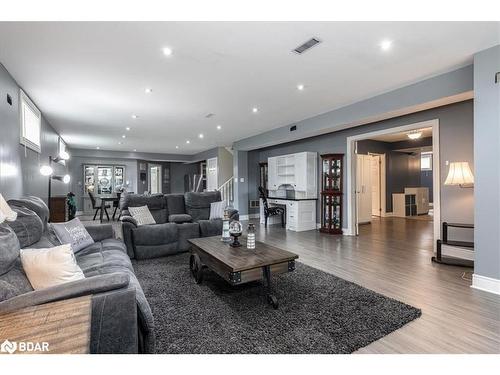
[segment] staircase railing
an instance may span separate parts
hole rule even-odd
[[[234,179],[232,176],[231,178],[221,185],[217,190],[221,192],[221,196],[222,200],[226,202],[226,205],[228,205],[234,201]]]

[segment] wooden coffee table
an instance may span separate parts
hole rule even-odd
[[[246,249],[246,237],[240,237],[241,247],[233,248],[226,243],[222,242],[220,236],[208,237],[187,240],[191,243],[190,270],[197,284],[202,283],[204,269],[209,268],[232,285],[239,285],[254,281],[261,280],[266,289],[267,300],[274,308],[278,308],[278,300],[272,293],[272,284],[271,279],[272,275],[295,271],[295,260],[299,255],[261,242],[256,241],[256,248],[252,250]]]

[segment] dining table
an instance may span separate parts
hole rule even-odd
[[[120,196],[117,194],[111,194],[107,195],[102,195],[99,197],[101,200],[100,220],[101,225],[103,221],[103,215],[106,205],[107,202],[110,202],[114,204],[115,202],[118,203],[120,199]]]

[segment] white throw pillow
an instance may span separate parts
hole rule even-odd
[[[147,205],[143,206],[137,207],[129,207],[128,209],[133,218],[137,221],[137,225],[139,226],[144,225],[156,224],[156,222],[151,213]]]
[[[34,290],[38,290],[77,280],[84,279],[85,277],[80,267],[77,265],[75,257],[70,244],[65,244],[53,248],[35,249],[21,249],[20,252],[21,261],[25,272]]]
[[[224,215],[225,206],[225,202],[223,201],[219,201],[221,202],[215,202],[211,203],[210,208],[210,215],[209,220],[215,219],[223,219]]]

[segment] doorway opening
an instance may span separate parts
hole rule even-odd
[[[348,234],[354,235],[370,233],[371,227],[375,230],[385,230],[389,227],[396,227],[414,231],[418,228],[426,228],[427,241],[432,232],[433,247],[440,236],[439,183],[439,120],[432,120],[394,128],[362,134],[348,138],[347,168],[348,216]]]

